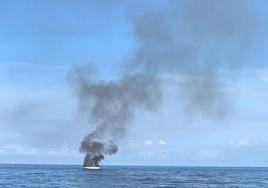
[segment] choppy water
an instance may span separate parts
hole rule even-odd
[[[138,187],[145,188],[202,188],[207,187],[212,188],[217,187],[222,188],[224,187],[237,188],[241,187],[246,188],[268,187],[268,168],[233,168],[199,167],[145,167],[123,166],[104,166],[102,170],[97,171],[83,170],[80,166],[72,165],[12,165],[2,164],[0,167],[0,187],[23,187],[66,187],[97,188],[114,187],[118,188],[125,187],[134,188]]]

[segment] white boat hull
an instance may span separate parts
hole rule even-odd
[[[91,170],[100,170],[100,167],[94,166],[90,166],[88,167],[83,167],[84,169]]]

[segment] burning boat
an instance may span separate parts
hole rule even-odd
[[[83,168],[85,169],[92,170],[99,170],[101,169],[99,163],[100,160],[104,159],[104,156],[102,155],[101,154],[93,157],[89,154],[87,154],[84,160]]]

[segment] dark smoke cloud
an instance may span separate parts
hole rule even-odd
[[[108,147],[107,145],[101,142],[95,141],[94,142],[94,137],[95,136],[91,135],[95,133],[92,133],[85,137],[81,144],[80,151],[86,153],[86,154],[83,166],[99,166],[99,162],[103,159],[104,159],[104,155],[111,155],[117,152],[118,149],[116,145],[109,143]]]
[[[160,86],[158,78],[162,74],[173,74],[186,75],[179,96],[183,99],[186,110],[192,114],[198,112],[213,117],[221,117],[227,113],[229,106],[225,91],[217,72],[222,68],[234,67],[242,62],[246,53],[255,40],[257,24],[256,17],[252,8],[248,6],[247,1],[237,0],[224,0],[220,1],[212,0],[184,0],[180,1],[170,0],[165,8],[141,13],[133,22],[133,33],[137,43],[137,48],[126,64],[126,73],[122,78],[112,81],[95,81],[94,76],[94,71],[85,67],[76,68],[72,74],[81,109],[91,124],[95,126],[95,130],[84,138],[79,151],[86,153],[85,165],[98,165],[99,161],[103,159],[105,155],[110,155],[117,152],[117,143],[124,135],[136,109],[155,110],[161,98]]]
[[[214,1],[216,0],[184,0],[178,1],[172,0],[168,2],[168,6],[157,11],[147,12],[140,15],[134,22],[134,35],[138,43],[138,47],[130,61],[130,68],[141,69],[147,73],[161,74],[162,73],[181,74],[192,75],[185,77],[183,88],[178,96],[183,97],[185,104],[185,109],[191,113],[200,112],[211,117],[223,117],[228,112],[229,102],[224,88],[218,75],[219,70],[225,68],[232,68],[239,67],[246,62],[246,55],[256,40],[258,28],[258,22],[253,8],[249,6],[248,1],[238,0],[234,1],[230,0]]]
[[[122,78],[114,81],[95,81],[90,74],[94,72],[90,67],[82,66],[84,67],[78,67],[71,73],[73,81],[75,81],[76,91],[79,98],[80,108],[83,114],[87,117],[90,124],[95,125],[95,130],[84,138],[81,144],[80,151],[86,153],[85,161],[85,165],[92,164],[97,165],[100,160],[104,158],[104,155],[111,155],[117,152],[118,149],[116,144],[125,134],[127,127],[132,119],[136,109],[143,109],[151,111],[154,111],[160,99],[160,94],[157,81],[154,77],[149,77],[143,74],[133,74],[129,75],[125,74]]]

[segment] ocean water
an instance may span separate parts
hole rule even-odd
[[[60,187],[102,188],[111,187],[119,188],[123,187],[132,188],[206,188],[217,188],[215,187],[223,188],[227,187],[234,188],[259,188],[268,187],[268,168],[254,168],[200,167],[159,167],[125,166],[103,166],[102,170],[85,170],[76,165],[16,165],[0,164],[0,188],[11,188],[18,187],[23,188],[30,187],[43,188],[51,187],[55,188]]]

